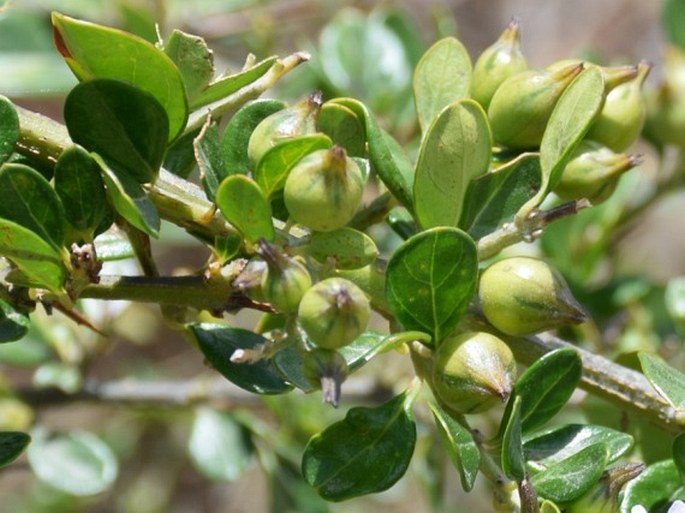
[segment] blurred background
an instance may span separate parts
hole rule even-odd
[[[431,433],[420,433],[416,460],[407,476],[386,493],[337,505],[324,504],[299,478],[299,456],[308,438],[356,404],[373,399],[368,390],[377,390],[381,398],[407,384],[407,358],[372,363],[349,390],[339,411],[323,407],[319,396],[292,395],[261,401],[233,389],[222,390],[210,405],[192,405],[192,387],[215,377],[189,342],[164,324],[158,310],[147,305],[88,303],[83,306],[85,316],[111,334],[107,341],[57,315],[37,317],[30,339],[0,347],[0,428],[29,429],[35,421],[55,431],[85,430],[97,434],[114,457],[98,471],[104,476],[118,465],[118,478],[100,494],[82,496],[35,478],[24,458],[0,471],[0,510],[15,513],[184,513],[291,512],[434,511],[437,503],[449,511],[491,512],[492,508],[480,478],[474,492],[464,497],[454,471],[437,472],[450,467]],[[240,70],[249,52],[259,59],[304,50],[311,52],[312,60],[289,75],[269,94],[292,101],[320,88],[328,96],[354,96],[365,100],[399,139],[411,146],[416,131],[410,87],[412,67],[429,44],[446,35],[457,35],[474,59],[495,40],[514,16],[521,22],[523,50],[531,67],[543,67],[557,60],[585,55],[604,63],[634,63],[645,59],[655,64],[649,81],[658,82],[666,39],[661,22],[662,2],[637,0],[442,0],[379,2],[318,0],[0,0],[0,93],[21,105],[60,120],[63,98],[76,81],[53,46],[50,24],[51,10],[133,32],[154,42],[176,28],[204,37],[213,50],[217,70]],[[171,226],[164,226],[160,242],[153,247],[163,273],[188,272],[202,267],[209,253],[198,242]],[[90,359],[87,375],[90,384],[111,384],[96,401],[63,401],[63,396],[32,392],[36,384],[57,385],[65,391],[79,389],[83,376],[70,374],[68,364]],[[629,246],[627,268],[644,270],[649,256],[649,272],[667,277],[685,272],[681,259],[652,260],[656,255],[640,255],[651,230]],[[138,274],[131,260],[108,263],[107,273]],[[125,388],[131,379],[154,384],[147,388]],[[651,148],[640,147],[649,168]],[[681,241],[674,240],[673,254],[682,254]],[[255,319],[243,318],[231,321],[249,325]],[[208,450],[216,457],[202,461]],[[444,493],[444,502],[431,496]]]

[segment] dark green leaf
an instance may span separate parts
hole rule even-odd
[[[0,300],[0,343],[10,342],[18,340],[24,337],[28,331],[30,324],[30,320],[27,313],[19,310],[3,300]]]
[[[680,49],[685,50],[685,34],[682,29],[685,24],[685,1],[681,0],[664,0],[662,14],[663,26],[670,42],[679,47]]]
[[[53,292],[59,293],[66,277],[66,269],[60,252],[36,233],[16,223],[0,218],[0,254],[12,261],[29,281],[29,283],[20,283],[24,285],[45,288]]]
[[[60,248],[64,241],[65,217],[63,206],[54,190],[43,176],[35,170],[22,164],[5,164],[0,167],[0,217],[15,222],[39,235],[46,243],[50,243],[56,248]]]
[[[330,426],[310,440],[303,455],[302,470],[306,481],[317,490],[320,495],[329,501],[339,501],[388,489],[404,475],[411,459],[416,441],[416,427],[406,393],[394,398],[380,407],[372,408],[357,407],[350,409],[344,419]]]
[[[620,507],[620,513],[630,513],[634,506],[641,505],[648,511],[665,511],[666,508],[660,509],[668,504],[672,498],[685,498],[682,488],[682,480],[675,463],[671,460],[651,464],[638,476],[627,484]]]
[[[238,73],[221,78],[211,84],[205,89],[195,98],[191,102],[191,110],[196,110],[203,106],[227,97],[259,79],[276,63],[277,57],[274,56],[257,63]]]
[[[17,113],[11,101],[0,94],[0,164],[6,161],[13,152],[19,136],[19,122]]]
[[[474,242],[467,234],[455,228],[440,227],[428,230],[415,235],[400,246],[390,258],[386,274],[386,297],[390,308],[406,330],[415,330],[431,334],[435,344],[450,333],[460,321],[475,291],[477,276],[477,254]]]
[[[200,132],[200,128],[184,134],[172,142],[168,147],[164,158],[163,167],[168,171],[180,177],[187,178],[194,170],[197,164],[195,155],[193,142]]]
[[[442,110],[426,131],[421,147],[417,163],[413,190],[414,198],[414,210],[420,225],[424,228],[439,226],[457,226],[461,217],[464,198],[469,184],[474,178],[487,172],[490,163],[491,151],[491,139],[486,115],[478,103],[472,100],[464,100],[451,104]]]
[[[140,38],[119,30],[67,17],[59,13],[52,13],[52,19],[56,46],[75,75],[82,81],[98,78],[107,78],[125,81],[152,95],[163,109],[167,123],[165,137],[172,140],[182,131],[186,124],[188,112],[185,90],[182,77],[174,63],[165,53],[154,45]],[[138,130],[143,132],[148,128],[144,123]],[[103,129],[111,128],[110,123],[105,123]],[[129,108],[135,116],[135,105]]]
[[[90,151],[98,153],[106,160],[114,163],[140,183],[155,182],[165,153],[169,126],[164,110],[157,100],[151,94],[126,83],[109,79],[96,79],[79,84],[71,91],[66,100],[64,110],[65,122],[72,140]]]
[[[4,432],[0,432],[0,467],[6,466],[17,458],[21,454],[31,441],[31,437],[27,433],[19,432],[6,431]]]
[[[209,479],[217,481],[233,481],[239,478],[249,466],[252,460],[252,445],[247,430],[229,413],[204,406],[197,409],[192,429],[188,443],[188,449],[192,460],[196,468]]]
[[[482,175],[471,182],[466,193],[459,226],[470,234],[474,239],[478,239],[496,230],[506,223],[512,221],[517,211],[538,191],[541,181],[541,173],[538,155],[533,154],[524,154],[509,163],[492,172]]]
[[[92,242],[95,231],[105,216],[106,210],[106,197],[104,183],[100,173],[100,167],[88,152],[79,147],[75,146],[64,150],[55,165],[54,188],[63,205],[66,219],[73,229],[88,242]]]
[[[409,212],[403,207],[395,207],[389,212],[387,219],[387,223],[394,232],[404,240],[408,239],[419,231],[415,221]]]
[[[608,458],[608,452],[606,446],[602,443],[597,443],[589,446],[568,458],[533,476],[531,480],[534,487],[540,496],[558,503],[570,502],[579,498],[597,484],[605,468]]]
[[[430,48],[426,52],[416,66],[413,79],[413,88],[417,114],[421,128],[425,132],[444,107],[456,101],[467,97],[469,92],[472,66],[468,52],[458,40],[452,37],[447,37],[437,42]]]
[[[362,120],[349,108],[342,104],[333,102],[327,102],[323,104],[318,117],[317,126],[319,130],[329,136],[334,143],[343,147],[349,156],[364,156],[366,152],[366,139],[365,128]]]
[[[453,464],[459,473],[462,487],[467,492],[472,489],[479,470],[481,458],[479,450],[470,431],[457,422],[436,403],[429,403],[441,439]]]
[[[303,249],[307,254],[321,263],[325,263],[330,259],[334,260],[336,269],[357,269],[370,264],[376,259],[379,253],[374,241],[369,236],[362,232],[348,227],[343,228],[329,232],[316,232],[312,233],[310,241]]]
[[[225,165],[221,148],[219,131],[217,123],[208,118],[199,135],[194,139],[193,144],[195,157],[200,173],[201,182],[208,198],[212,201],[214,201],[219,186],[228,174]]]
[[[282,109],[286,106],[284,102],[272,99],[263,99],[249,103],[241,108],[231,119],[224,129],[222,144],[223,157],[226,167],[226,171],[229,175],[234,174],[248,174],[251,167],[247,152],[250,136],[257,125],[268,116]]]
[[[502,450],[501,455],[502,469],[506,476],[519,482],[522,482],[526,474],[524,452],[522,442],[521,407],[522,401],[520,396],[516,397],[512,396],[512,406],[510,415],[507,416],[507,423],[504,432],[502,443]]]
[[[672,450],[673,454],[673,460],[680,473],[681,477],[683,477],[683,482],[685,482],[685,433],[681,433],[676,436],[673,442]]]
[[[315,134],[287,140],[269,149],[260,160],[255,173],[255,179],[268,199],[272,199],[284,186],[289,171],[306,155],[316,150],[331,148],[332,142],[328,137],[322,134]]]
[[[255,181],[245,175],[238,174],[227,177],[221,184],[217,192],[215,201],[225,219],[244,235],[248,240],[253,243],[260,239],[264,239],[270,242],[274,241],[275,235],[272,218],[271,208],[262,191]]]
[[[278,455],[274,458],[274,454],[267,449],[261,451],[274,461],[269,465],[263,465],[268,482],[270,504],[269,513],[331,513],[330,504],[320,497],[313,488],[306,483],[302,476],[299,464],[290,461]],[[264,461],[265,457],[259,460]]]
[[[161,223],[157,209],[147,195],[143,187],[125,172],[115,172],[98,154],[93,154],[93,158],[99,163],[103,179],[107,187],[107,193],[116,211],[133,226],[153,237],[158,237]]]
[[[659,394],[675,408],[685,409],[685,375],[666,363],[647,353],[641,352],[638,355],[642,368],[644,374]]]
[[[88,496],[100,493],[108,489],[114,482],[118,473],[118,464],[115,454],[100,438],[88,432],[78,431],[51,436],[43,431],[35,433],[27,454],[31,468],[38,478],[61,491],[77,496]]]
[[[164,46],[164,51],[176,65],[180,72],[185,88],[187,98],[191,101],[203,90],[208,86],[214,74],[214,65],[212,52],[207,46],[203,38],[174,29],[168,38]]]
[[[538,470],[558,463],[585,448],[591,445],[602,443],[608,448],[608,463],[614,462],[632,448],[634,441],[631,435],[607,427],[595,425],[569,424],[544,430],[526,438],[524,445],[526,460],[536,463],[530,467]]]
[[[290,391],[293,387],[282,379],[270,362],[262,360],[254,364],[232,363],[231,357],[236,349],[250,349],[259,344],[263,344],[268,341],[263,337],[248,330],[230,327],[220,324],[192,324],[188,327],[198,342],[200,349],[210,364],[227,379],[242,388],[251,392],[261,394],[278,394]]]

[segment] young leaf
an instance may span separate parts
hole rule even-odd
[[[4,96],[0,95],[0,164],[6,161],[13,152],[19,136],[19,122],[17,113],[11,101]]]
[[[365,128],[363,122],[354,111],[342,104],[333,102],[327,102],[322,105],[317,121],[317,126],[319,130],[329,136],[334,143],[343,147],[350,157],[361,157],[365,155],[366,151],[366,137]]]
[[[685,375],[664,362],[654,357],[647,353],[641,352],[638,355],[642,368],[643,372],[652,385],[661,396],[670,404],[675,408],[681,409],[685,409]]]
[[[267,339],[248,330],[230,327],[220,324],[207,324],[201,323],[188,325],[191,332],[197,341],[200,349],[210,364],[227,379],[243,389],[259,394],[278,394],[290,391],[293,387],[281,378],[270,361],[261,360],[253,364],[235,363],[231,362],[231,357],[236,349],[251,349],[260,344],[266,343]]]
[[[5,301],[0,300],[0,343],[10,342],[18,340],[24,337],[28,331],[30,324],[30,320],[27,313],[19,310]]]
[[[451,461],[459,473],[462,487],[467,492],[472,489],[477,476],[481,460],[480,453],[476,444],[470,431],[457,422],[438,405],[433,402],[429,403],[438,432],[445,448],[446,448]]]
[[[99,78],[106,78],[120,80],[131,84],[153,96],[162,107],[168,122],[168,127],[165,136],[170,141],[180,134],[186,124],[188,113],[185,89],[181,75],[174,63],[163,51],[143,39],[119,30],[75,19],[55,12],[52,16],[54,38],[57,48],[77,78],[82,81]],[[144,123],[139,130],[144,132],[147,127]],[[105,123],[103,128],[111,128],[110,123]],[[132,106],[131,111],[137,110]]]
[[[310,440],[303,454],[302,471],[306,481],[317,490],[322,497],[330,501],[340,501],[367,494],[383,491],[395,484],[405,473],[413,453],[416,440],[416,427],[406,393],[402,393],[378,408],[357,407],[350,409],[343,420],[331,425]]]
[[[212,201],[214,201],[218,189],[223,180],[227,176],[227,172],[221,149],[219,130],[216,122],[212,121],[211,117],[208,117],[207,121],[198,135],[193,141],[193,145],[196,163],[199,169],[201,182],[208,198]]]
[[[502,441],[502,450],[501,457],[502,469],[506,476],[519,482],[523,481],[526,475],[524,452],[522,442],[521,407],[522,402],[520,396],[514,397],[513,394],[510,402],[512,402],[511,413],[507,418],[507,422]]]
[[[421,147],[416,168],[413,191],[414,199],[414,210],[420,225],[424,228],[439,226],[457,226],[461,217],[464,197],[470,183],[474,178],[487,172],[490,163],[491,151],[491,139],[487,119],[482,107],[473,100],[464,100],[449,105],[440,112],[426,131]]]
[[[109,162],[116,163],[118,168],[123,170],[140,183],[153,183],[156,179],[165,153],[169,126],[163,108],[153,96],[138,88],[123,82],[109,79],[97,79],[81,83],[70,92],[65,102],[64,115],[69,134],[73,141],[90,151],[97,153]]]
[[[204,475],[213,481],[233,481],[239,478],[249,466],[252,460],[252,447],[248,432],[245,427],[238,423],[230,413],[204,406],[197,408],[188,444],[188,449],[192,460],[196,468]]]
[[[460,321],[475,291],[477,276],[477,254],[475,243],[467,234],[455,228],[439,227],[422,232],[412,237],[400,246],[390,258],[386,274],[386,297],[390,308],[406,330],[416,330],[431,334],[435,344],[452,331]]]
[[[250,242],[255,242],[260,239],[265,239],[269,242],[273,242],[275,235],[272,218],[271,208],[257,183],[247,176],[243,175],[232,175],[223,180],[216,194],[215,201],[225,219],[238,229]]]
[[[541,179],[541,173],[538,155],[528,153],[520,156],[492,172],[487,173],[471,181],[465,195],[459,226],[477,240],[501,227],[505,223],[512,221],[517,211],[540,189]]]
[[[195,111],[201,107],[225,98],[254,82],[268,72],[277,61],[277,57],[272,56],[245,69],[238,73],[221,78],[212,83],[195,98],[191,102],[191,110]]]
[[[462,99],[468,97],[471,79],[472,64],[468,53],[464,46],[456,39],[451,36],[440,40],[427,50],[416,66],[413,79],[413,88],[417,114],[422,131],[425,133],[436,117],[447,105]]]
[[[533,476],[531,480],[534,487],[541,496],[559,503],[570,502],[579,498],[587,492],[598,482],[607,463],[608,453],[606,446],[602,443],[597,443],[589,446],[568,458]]]
[[[379,252],[373,239],[364,233],[349,227],[345,227],[329,232],[313,232],[309,243],[305,246],[304,251],[320,263],[324,263],[330,259],[334,260],[336,269],[357,269],[370,264],[377,258]]]
[[[39,479],[62,491],[75,496],[88,496],[100,493],[108,489],[114,482],[118,473],[118,464],[115,454],[98,436],[87,432],[77,431],[50,436],[44,430],[35,433],[27,454],[29,463],[33,471]]]
[[[39,235],[46,243],[50,243],[56,248],[60,248],[64,242],[65,216],[62,204],[54,190],[46,179],[37,171],[23,164],[5,164],[0,167],[0,217],[15,222]]]
[[[6,466],[17,458],[21,454],[31,441],[31,437],[27,433],[19,432],[5,431],[0,433],[0,467]]]
[[[95,230],[104,219],[107,205],[104,183],[100,173],[100,167],[90,154],[78,146],[74,146],[63,151],[55,165],[54,180],[55,190],[63,205],[66,219],[73,229],[88,242],[92,242]]]
[[[103,180],[107,187],[107,193],[116,211],[125,219],[135,227],[153,237],[158,237],[161,222],[158,211],[140,184],[123,171],[117,172],[111,167],[97,154],[91,154],[99,165],[102,173]]]
[[[215,71],[212,52],[207,46],[205,40],[201,37],[185,33],[175,28],[164,45],[164,51],[176,65],[181,75],[188,100],[192,101],[197,95],[209,85]]]
[[[683,490],[681,477],[675,464],[672,460],[666,460],[649,465],[642,473],[628,483],[624,491],[623,499],[620,506],[620,513],[631,513],[634,506],[642,505],[648,511],[655,511],[657,507],[665,504],[674,499],[685,499],[685,494]]]
[[[221,144],[227,174],[248,174],[251,166],[247,152],[250,136],[257,125],[268,116],[286,107],[284,102],[272,99],[261,99],[249,103],[238,110],[225,127]]]
[[[569,424],[562,426],[556,427],[539,432],[527,437],[524,443],[524,449],[526,460],[535,462],[533,468],[538,469],[556,464],[589,446],[601,443],[606,446],[608,453],[607,463],[612,463],[625,454],[632,448],[634,440],[631,435],[602,426],[595,425]]]

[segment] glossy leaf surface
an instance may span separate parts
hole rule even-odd
[[[305,480],[324,498],[331,501],[340,501],[366,494],[379,492],[388,489],[403,476],[410,462],[416,440],[416,427],[406,394],[401,394],[383,405],[375,408],[357,407],[350,409],[343,420],[333,424],[311,439],[304,452],[302,463],[302,469]]]
[[[386,276],[386,297],[390,308],[406,330],[416,330],[431,334],[435,344],[453,330],[461,319],[475,291],[477,276],[477,252],[473,240],[461,230],[443,227],[430,229],[413,236],[399,247],[389,261]]]
[[[19,134],[19,120],[15,109],[11,101],[0,94],[0,165],[7,160],[14,150]]]
[[[657,511],[659,507],[666,506],[670,500],[680,499],[685,501],[685,491],[681,477],[675,464],[672,460],[666,460],[649,465],[642,473],[626,485],[620,508],[620,513],[630,513],[634,506],[641,505],[648,511]]]
[[[507,418],[508,420],[502,441],[502,452],[501,457],[502,469],[508,477],[519,482],[523,480],[526,474],[524,452],[522,442],[521,407],[522,401],[520,396],[516,397],[512,396],[513,402],[511,413]]]
[[[5,431],[0,433],[0,467],[4,466],[12,462],[21,454],[31,441],[31,437],[27,434],[22,432]]]
[[[247,239],[254,243],[261,238],[273,243],[275,236],[270,205],[256,182],[246,175],[233,175],[228,177],[223,181],[218,189],[215,200],[224,218],[239,230]]]
[[[681,409],[685,408],[685,375],[666,363],[647,353],[640,352],[638,355],[642,368],[643,372],[652,385],[663,398],[674,407]]]
[[[417,162],[413,189],[414,201],[414,209],[420,225],[426,228],[437,226],[457,226],[461,217],[464,197],[471,181],[476,177],[487,172],[490,163],[491,151],[491,139],[486,116],[481,107],[473,100],[466,100],[451,104],[442,110],[426,131]]]
[[[187,326],[196,339],[203,354],[210,364],[221,374],[230,381],[244,389],[257,394],[278,394],[290,391],[293,387],[281,377],[269,361],[262,360],[253,364],[246,364],[232,363],[230,359],[236,349],[250,349],[259,344],[266,343],[265,338],[248,330],[230,327],[219,324],[192,324]]]
[[[0,300],[0,343],[15,341],[20,339],[27,333],[30,326],[30,320],[28,314],[18,310],[7,302]]]

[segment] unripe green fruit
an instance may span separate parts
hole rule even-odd
[[[517,20],[513,20],[494,44],[484,50],[477,60],[474,66],[470,90],[471,97],[479,103],[486,111],[496,90],[506,79],[515,74],[526,70],[528,66],[520,47],[520,35],[519,24]]]
[[[315,93],[291,106],[276,112],[263,119],[254,129],[249,139],[247,151],[248,157],[253,170],[267,151],[281,142],[296,137],[317,132],[316,123],[320,110],[322,101],[320,91]]]
[[[586,198],[595,206],[609,198],[616,188],[621,175],[639,164],[639,159],[631,155],[615,153],[608,148],[598,143],[590,141],[583,141],[580,146],[576,149],[572,158],[563,171],[561,179],[553,191],[563,200],[568,201]]]
[[[328,278],[317,283],[306,292],[299,305],[298,314],[298,320],[310,340],[319,347],[329,349],[336,349],[347,345],[363,333],[367,326],[370,313],[370,307],[369,302],[362,290],[352,282],[342,278]]]
[[[281,253],[272,245],[264,241],[260,241],[256,251],[267,262],[267,269],[262,275],[261,287],[264,298],[276,309],[284,313],[292,313],[296,312],[301,299],[305,293],[312,285],[310,274],[304,264],[298,260],[287,256]]]
[[[343,147],[334,146],[328,150],[317,150],[303,157],[291,170],[286,180],[284,191],[284,201],[289,214],[295,221],[316,231],[330,231],[343,227],[352,219],[361,202],[364,185],[363,176],[360,169],[352,159],[348,158]]]
[[[613,66],[600,66],[591,62],[578,59],[565,59],[555,62],[546,68],[550,71],[558,71],[570,65],[574,65],[583,64],[584,68],[594,67],[600,70],[604,83],[605,94],[617,86],[635,78],[638,73],[638,66],[633,65]]]
[[[503,341],[493,335],[483,332],[468,332],[443,340],[436,351],[432,382],[436,396],[442,403],[455,412],[463,414],[482,412],[506,401],[510,394],[516,378],[516,362],[510,349]]]
[[[607,95],[602,109],[588,131],[587,138],[601,143],[616,152],[623,152],[638,138],[644,124],[646,116],[646,103],[642,93],[642,86],[652,66],[645,62],[641,62],[638,67],[638,72],[635,78],[612,89]]]
[[[586,314],[572,295],[566,282],[559,272],[540,259],[528,257],[511,257],[496,262],[482,272],[479,283],[478,298],[483,312],[488,322],[503,333],[514,336],[524,336],[552,329],[569,324],[576,324],[585,320]]]
[[[494,140],[499,144],[514,149],[531,149],[539,146],[550,116],[559,98],[566,88],[583,69],[583,64],[567,66],[557,71],[531,70],[518,73],[505,80],[494,93],[488,109],[488,115]]]

